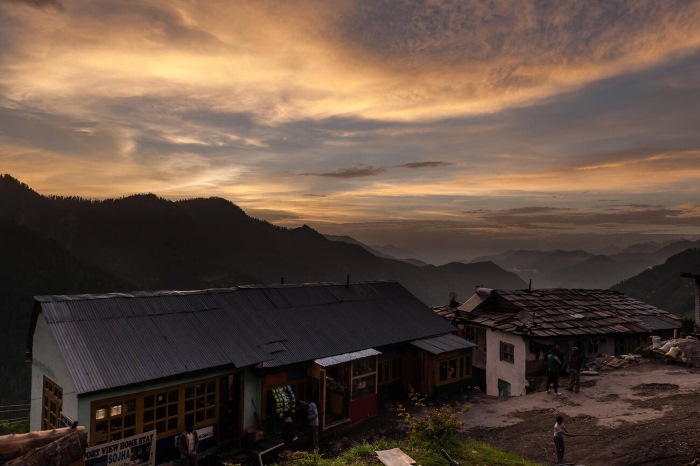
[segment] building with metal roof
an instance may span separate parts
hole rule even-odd
[[[411,384],[427,395],[467,382],[471,375],[470,342],[449,336],[455,329],[397,282],[376,282],[249,286],[191,291],[169,291],[36,297],[27,355],[33,360],[31,430],[55,427],[61,414],[87,426],[91,446],[151,431],[157,432],[159,462],[168,456],[159,450],[172,450],[170,439],[183,428],[186,416],[192,416],[198,428],[213,428],[209,441],[240,440],[248,427],[273,429],[280,410],[299,399],[318,398],[324,428],[376,415],[377,400]]]
[[[545,289],[509,290],[478,288],[473,296],[457,307],[444,306],[433,308],[436,313],[452,322],[458,329],[458,334],[478,345],[473,352],[474,369],[487,393],[494,395],[518,395],[527,393],[528,376],[544,371],[547,352],[558,343],[564,352],[566,370],[569,350],[577,346],[584,356],[594,357],[599,354],[616,355],[626,354],[644,344],[651,335],[671,336],[680,329],[680,318],[674,314],[636,300],[617,291],[592,289]]]

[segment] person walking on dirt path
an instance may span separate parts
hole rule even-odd
[[[548,376],[546,386],[546,392],[549,393],[550,391],[550,384],[553,384],[554,391],[555,395],[560,395],[558,388],[558,384],[559,372],[561,365],[561,361],[559,357],[555,354],[555,349],[553,348],[548,356],[547,362],[548,370]]]
[[[569,362],[570,368],[569,384],[566,390],[571,390],[576,393],[578,393],[580,388],[580,372],[582,367],[583,361],[579,348],[573,347]]]
[[[576,435],[569,433],[564,424],[563,417],[561,416],[556,417],[556,422],[554,426],[554,441],[557,460],[557,465],[564,465],[564,455],[565,451],[564,436],[575,437]]]

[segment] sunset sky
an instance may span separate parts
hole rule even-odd
[[[677,237],[699,238],[700,226],[700,1],[526,1],[427,1],[31,0],[0,0],[0,168],[40,193],[105,198],[149,192],[168,199],[219,196],[234,202],[252,216],[289,228],[307,224],[323,233],[352,236],[368,244],[393,244],[435,264],[510,249],[596,248]]]

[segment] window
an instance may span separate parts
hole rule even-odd
[[[476,344],[475,350],[480,351],[486,353],[486,329],[470,326],[465,326],[465,338],[470,341]]]
[[[174,390],[152,393],[143,397],[143,411],[142,415],[143,421],[143,431],[147,432],[154,429],[158,431],[159,435],[166,435],[170,433],[176,433],[178,429],[179,411],[179,390],[173,389]]]
[[[366,396],[376,394],[377,373],[376,369],[377,365],[377,356],[372,356],[353,361],[352,364],[351,399],[356,400]]]
[[[90,445],[96,445],[150,431],[155,429],[159,437],[177,434],[180,429],[184,428],[186,416],[191,415],[197,427],[216,423],[218,419],[219,385],[216,379],[210,379],[191,384],[175,386],[164,389],[121,397],[92,402],[92,430],[90,436]]]
[[[185,416],[191,415],[194,420],[195,424],[203,422],[207,420],[216,419],[216,408],[218,404],[217,395],[218,393],[216,381],[209,381],[187,386],[184,388],[185,400]]]
[[[587,353],[591,354],[595,354],[594,355],[599,353],[599,340],[597,339],[590,339],[587,343]]]
[[[509,362],[514,364],[514,345],[500,341],[500,360]]]
[[[116,399],[106,402],[98,402],[95,406],[94,416],[95,442],[102,443],[136,435],[136,398],[129,398]]]
[[[60,415],[62,408],[62,388],[48,378],[44,377],[43,382],[43,397],[42,420],[42,430],[48,430],[58,428],[60,421]]]
[[[378,366],[378,381],[379,385],[390,383],[399,380],[403,379],[403,373],[402,360],[399,356],[385,359],[379,361]]]
[[[455,382],[469,377],[470,375],[468,356],[460,356],[456,357],[438,361],[437,368],[437,381],[436,385]]]

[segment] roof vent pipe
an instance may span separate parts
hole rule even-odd
[[[350,274],[347,274],[346,279],[346,287],[349,288],[350,280]]]
[[[528,291],[529,293],[532,289],[531,287],[532,285],[532,279],[529,279]]]

